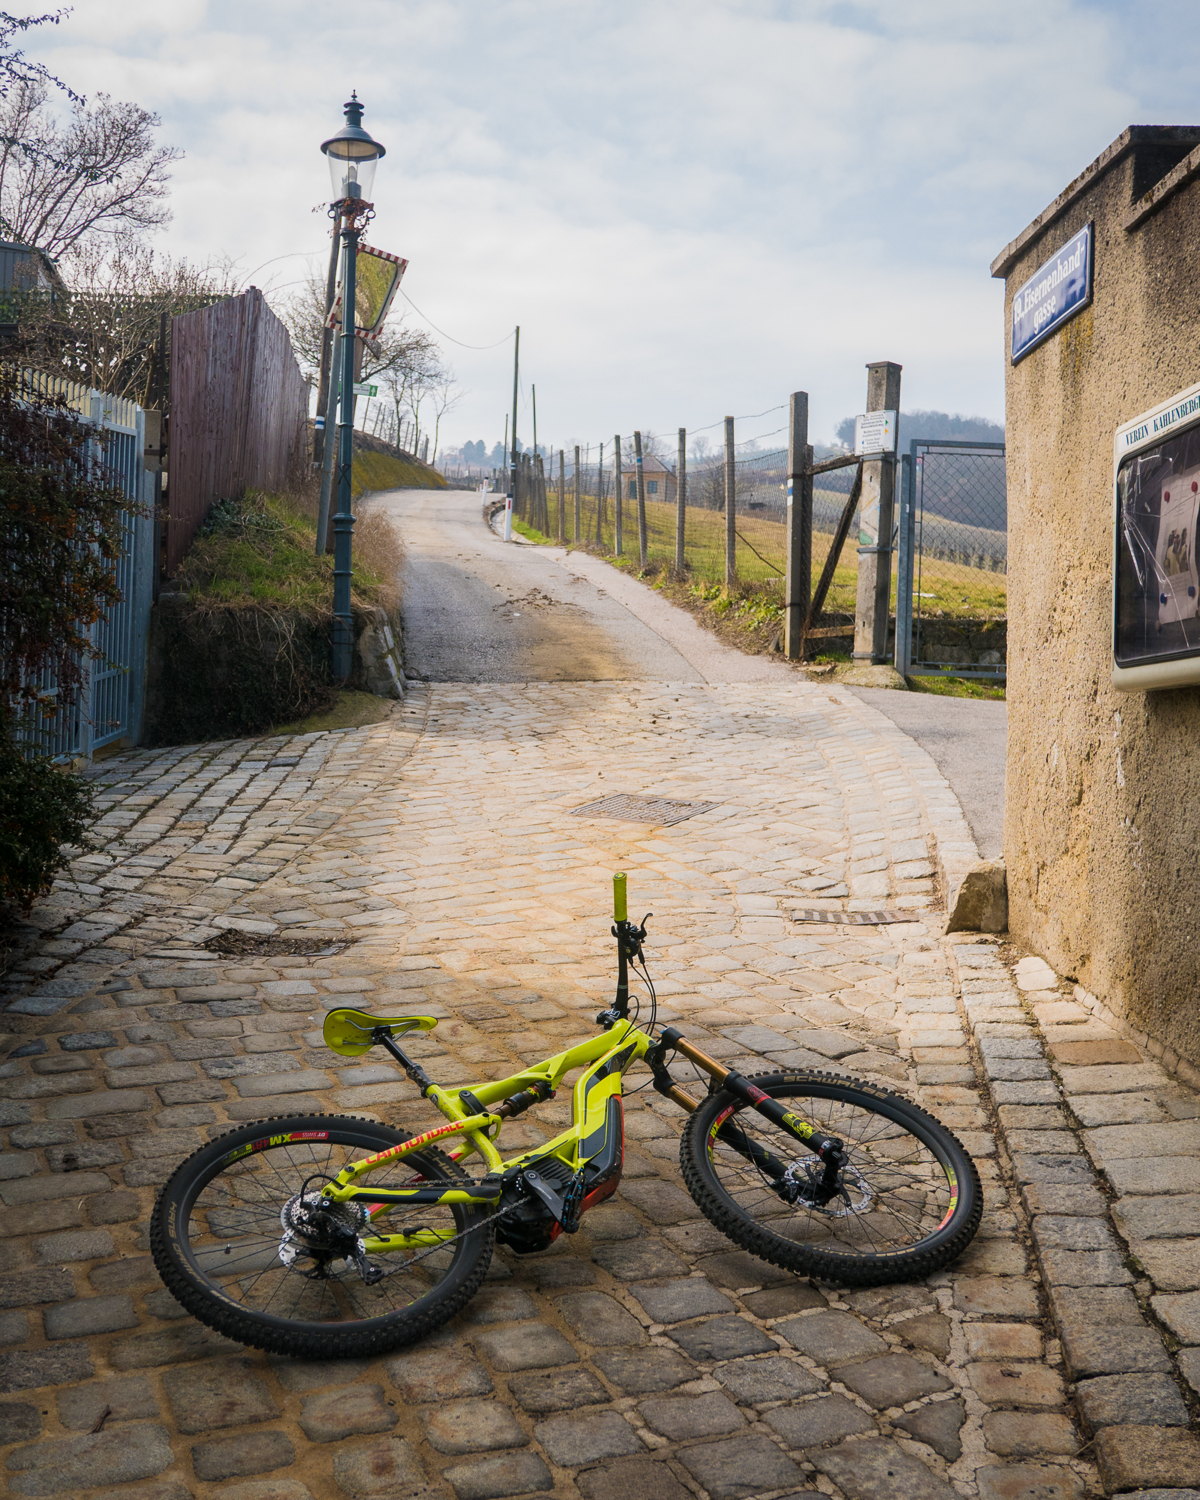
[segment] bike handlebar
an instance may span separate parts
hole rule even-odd
[[[620,872],[613,875],[614,917],[614,922],[621,923],[627,921],[627,903],[626,874]]]

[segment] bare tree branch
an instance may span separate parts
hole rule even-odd
[[[68,123],[60,126],[53,116],[45,83],[35,80],[15,83],[0,98],[0,213],[12,237],[56,257],[80,242],[100,235],[110,239],[162,226],[170,219],[166,201],[170,169],[183,153],[154,141],[159,118],[135,103],[98,94],[93,104],[77,101]]]
[[[398,430],[402,414],[407,413],[418,427],[421,403],[439,383],[452,381],[442,362],[441,351],[431,334],[411,326],[400,323],[385,326],[379,338],[366,344],[361,378],[385,387]],[[308,279],[302,290],[279,309],[288,329],[298,358],[311,374],[319,368],[326,316],[324,279],[316,274]]]

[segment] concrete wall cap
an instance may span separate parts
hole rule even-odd
[[[1172,142],[1200,146],[1200,126],[1167,126],[1133,125],[1128,127],[1054,199],[1052,203],[1000,252],[991,264],[990,271],[993,277],[1006,278],[1016,262],[1042,233],[1068,210],[1072,204],[1138,146],[1167,144]],[[1175,174],[1177,167],[1145,197],[1149,198]]]
[[[1133,231],[1156,212],[1172,196],[1200,174],[1200,145],[1196,145],[1191,152],[1145,194],[1135,202],[1124,220],[1125,231]]]

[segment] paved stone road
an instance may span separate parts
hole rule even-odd
[[[996,1137],[978,1042],[1007,1036],[1012,1018],[977,1012],[968,1033],[953,958],[992,947],[941,944],[933,854],[960,859],[970,837],[932,762],[893,726],[844,691],[791,681],[737,686],[647,683],[439,684],[416,688],[391,720],[366,730],[129,755],[102,768],[104,845],[37,914],[45,935],[15,979],[6,1020],[17,1045],[4,1069],[0,1333],[5,1343],[0,1468],[13,1495],[159,1500],[219,1496],[234,1500],[478,1500],[541,1493],[606,1500],[842,1495],[848,1500],[1075,1500],[1098,1491],[1085,1439],[1074,1425],[1025,1217]],[[793,1279],[736,1250],[699,1215],[677,1177],[678,1117],[652,1092],[628,1100],[629,1163],[620,1194],[544,1257],[497,1256],[489,1284],[454,1325],[417,1348],[376,1360],[321,1365],[268,1358],[212,1336],[182,1313],[158,1283],[146,1253],[145,1219],[156,1188],[176,1159],[228,1124],[283,1110],[333,1108],[418,1127],[429,1113],[390,1066],[332,1057],[318,1043],[322,1010],[347,1002],[444,1016],[421,1053],[436,1076],[455,1079],[509,1068],[583,1035],[611,989],[608,875],[628,869],[634,910],[653,909],[651,951],[664,1009],[711,1051],[754,1067],[810,1062],[880,1078],[934,1107],[979,1158],[989,1202],[982,1236],[958,1266],[924,1284],[856,1293]],[[619,790],[714,802],[714,809],[667,829],[571,815],[574,807]],[[252,934],[321,933],[353,942],[330,957],[224,958],[201,946],[231,926]],[[921,921],[878,928],[799,926],[788,915],[799,905],[909,908]],[[558,1103],[518,1123],[531,1139],[563,1117]]]

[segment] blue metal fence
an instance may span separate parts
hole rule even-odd
[[[115,478],[131,502],[124,518],[124,544],[117,562],[117,581],[122,598],[90,631],[96,654],[82,663],[83,683],[74,702],[60,712],[44,711],[37,714],[30,739],[39,751],[62,759],[88,759],[107,746],[136,742],[141,730],[147,649],[154,569],[153,477],[144,470],[144,411],[136,403],[54,378],[31,376],[38,389],[61,397],[98,431],[93,457]],[[51,677],[38,684],[52,703],[58,688]]]

